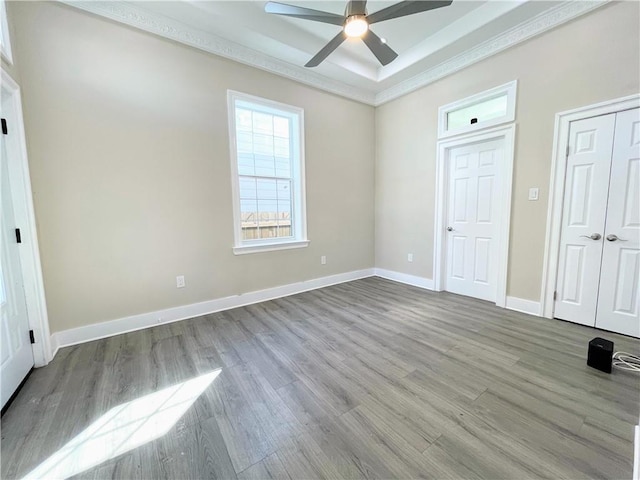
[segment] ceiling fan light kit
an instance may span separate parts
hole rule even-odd
[[[452,0],[406,0],[370,14],[366,12],[366,0],[350,0],[347,4],[344,16],[312,9],[270,1],[265,4],[265,12],[275,14],[342,26],[342,30],[319,51],[305,66],[314,67],[318,65],[348,38],[361,38],[370,50],[382,65],[387,65],[399,55],[386,44],[386,39],[382,39],[372,32],[369,27],[374,23],[410,15],[451,5]]]
[[[365,34],[369,27],[365,15],[353,15],[348,17],[345,23],[344,28],[344,33],[349,37],[360,37]]]

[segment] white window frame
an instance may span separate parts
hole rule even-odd
[[[517,91],[517,79],[513,81],[448,104],[438,108],[438,138],[441,139],[463,134],[512,122],[515,120],[516,97]],[[449,113],[478,104],[480,104],[492,99],[505,95],[507,96],[507,106],[505,115],[485,121],[456,128],[449,129],[447,123]]]
[[[13,66],[13,61],[9,30],[7,15],[6,4],[5,0],[0,0],[0,54],[4,60]]]
[[[228,90],[228,109],[231,167],[234,228],[234,244],[233,251],[235,255],[307,247],[310,243],[307,237],[305,187],[304,109],[236,91]],[[279,239],[275,238],[248,240],[242,239],[239,181],[237,151],[235,110],[237,101],[250,103],[259,110],[272,114],[286,115],[294,124],[294,134],[292,140],[292,187],[293,191],[292,212],[292,236]]]

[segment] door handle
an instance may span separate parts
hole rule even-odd
[[[618,237],[614,234],[610,234],[606,236],[606,240],[611,241],[609,242],[620,241],[627,241],[626,239],[622,239]]]
[[[596,241],[601,239],[603,237],[598,233],[594,233],[590,235],[581,235],[580,237],[590,238],[591,239]]]
[[[450,232],[454,230],[451,226],[450,226],[445,229],[449,232]]]

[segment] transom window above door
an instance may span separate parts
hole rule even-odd
[[[304,181],[303,109],[229,90],[228,95],[234,217],[234,253],[239,254],[270,250],[305,247],[309,243],[306,236]]]
[[[438,123],[438,137],[443,138],[495,126],[515,120],[515,113],[517,80],[508,83],[440,107]]]

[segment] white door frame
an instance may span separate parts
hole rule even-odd
[[[34,331],[35,342],[32,346],[35,367],[43,366],[50,362],[52,357],[50,333],[37,235],[24,128],[20,87],[4,69],[1,69],[0,87],[10,100],[9,108],[1,112],[3,118],[6,118],[11,133],[7,138],[7,151],[10,152],[9,158],[16,160],[8,164],[16,221],[20,224],[22,243],[20,255],[27,309],[29,328]]]
[[[504,139],[504,153],[502,190],[496,193],[501,200],[498,204],[499,211],[498,242],[498,273],[496,289],[496,305],[503,308],[506,306],[507,269],[508,265],[510,219],[512,192],[514,153],[516,125],[513,123],[508,125],[438,141],[437,146],[436,170],[435,215],[433,274],[435,291],[442,291],[445,284],[444,280],[446,260],[445,236],[448,190],[448,172],[447,163],[451,149],[471,143]]]
[[[550,194],[548,208],[544,257],[540,304],[542,305],[542,317],[553,318],[554,312],[554,294],[556,287],[559,253],[563,200],[566,172],[567,151],[569,143],[569,130],[571,122],[631,109],[640,107],[640,93],[629,96],[615,99],[558,113],[555,117],[554,135],[549,190]]]

